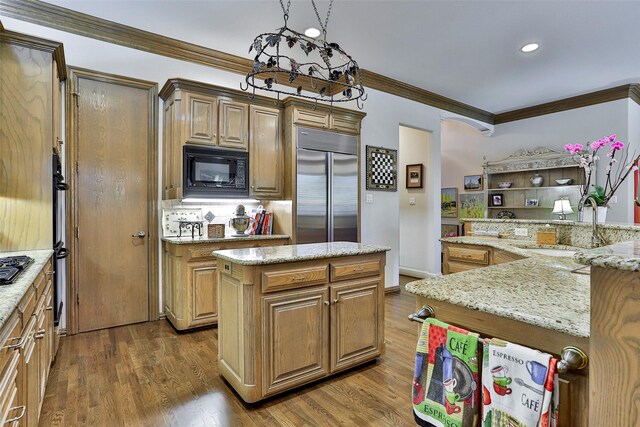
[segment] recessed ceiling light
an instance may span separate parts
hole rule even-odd
[[[528,53],[533,52],[539,49],[539,44],[537,43],[530,43],[521,47],[521,52]]]
[[[306,29],[304,33],[307,37],[315,38],[319,36],[321,33],[319,29],[313,27],[309,27],[311,28]]]

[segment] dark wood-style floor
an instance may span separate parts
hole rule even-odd
[[[257,404],[245,404],[219,375],[217,367],[217,328],[182,334],[177,334],[167,321],[150,322],[87,333],[64,338],[50,375],[42,411],[40,426],[321,426],[414,426],[410,398],[410,382],[412,377],[417,325],[407,320],[407,315],[414,310],[414,297],[404,291],[386,296],[386,354],[377,360],[332,378],[308,385],[285,394]],[[401,276],[401,285],[414,279]]]

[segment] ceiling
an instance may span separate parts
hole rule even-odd
[[[326,38],[338,43],[357,60],[361,67],[494,113],[498,113],[632,82],[640,82],[640,27],[636,18],[640,15],[640,1],[518,1],[467,1],[335,0]],[[248,47],[257,34],[280,27],[283,22],[279,0],[90,0],[54,0],[47,2],[109,20],[249,58]],[[310,0],[292,0],[289,26],[301,31],[310,26],[318,26]],[[541,44],[540,50],[528,55],[519,52],[519,47],[532,40]],[[329,1],[317,0],[318,8],[324,20]]]

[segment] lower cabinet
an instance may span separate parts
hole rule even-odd
[[[217,324],[218,318],[218,284],[217,259],[211,254],[215,250],[265,246],[275,246],[288,244],[288,237],[260,240],[254,238],[248,238],[244,241],[231,240],[227,242],[213,243],[174,243],[170,241],[163,241],[163,287],[164,311],[167,318],[177,330],[183,331]]]
[[[221,373],[246,402],[255,402],[376,358],[384,353],[384,274],[385,258],[382,254],[268,265],[246,266],[225,261],[218,261],[220,291],[218,336],[219,368]]]
[[[515,261],[524,258],[520,256],[512,253],[487,246],[462,244],[458,243],[442,242],[442,248],[444,255],[442,270],[443,274],[451,274],[503,263]]]

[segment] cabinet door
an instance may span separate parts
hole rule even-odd
[[[26,406],[26,411],[24,425],[28,427],[38,426],[40,389],[39,388],[39,372],[38,349],[36,343],[35,333],[36,323],[36,317],[35,315],[30,318],[27,328],[26,339],[21,351],[22,355],[21,374],[23,379],[22,384],[22,395],[23,399],[21,404]]]
[[[176,154],[173,150],[174,127],[177,124],[174,122],[175,106],[175,101],[171,99],[164,104],[163,123],[163,169],[162,173],[163,189],[163,199],[169,199],[170,197],[169,193],[175,188],[174,175],[174,163],[173,159]]]
[[[263,395],[273,394],[328,375],[328,314],[329,309],[328,292],[326,288],[303,290],[298,290],[278,293],[272,296],[262,297],[263,357]]]
[[[360,130],[360,122],[357,118],[347,115],[340,115],[332,114],[330,118],[330,129],[338,131],[358,134]]]
[[[51,363],[52,363],[55,356],[54,353],[55,344],[53,310],[53,287],[51,279],[49,279],[48,291],[47,291],[45,299],[46,303],[45,312],[45,342],[46,350],[47,372],[47,377],[50,370]]]
[[[203,95],[186,93],[187,121],[187,143],[217,145],[217,98]]]
[[[282,181],[283,177],[282,168],[282,152],[280,118],[280,110],[256,106],[251,106],[250,155],[249,165],[251,178],[251,197],[273,198],[282,197]]]
[[[248,127],[249,117],[247,104],[240,103],[227,100],[220,100],[220,107],[219,146],[224,147],[248,150]]]
[[[321,128],[325,129],[329,127],[329,113],[321,111],[305,110],[306,109],[295,108],[293,114],[293,120],[294,124],[304,126],[311,126],[317,128]]]
[[[371,278],[331,286],[331,372],[344,369],[380,355],[384,338],[383,321],[383,312],[384,308],[381,295],[379,278]]]
[[[47,357],[45,318],[44,309],[38,313],[36,332],[36,348],[38,363],[37,362],[38,370],[38,417],[40,413],[40,408],[44,398],[46,386],[49,361]]]
[[[217,268],[215,262],[209,261],[208,262],[194,263],[189,263],[189,271],[191,294],[190,326],[194,326],[210,324],[217,321]]]

